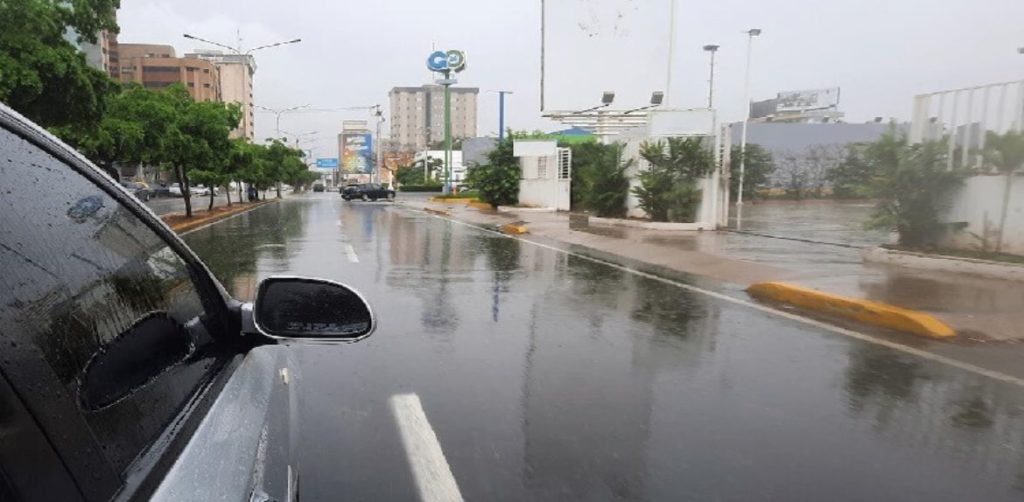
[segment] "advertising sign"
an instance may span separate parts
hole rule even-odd
[[[458,50],[450,50],[448,51],[436,51],[430,54],[427,60],[427,66],[430,71],[437,72],[446,72],[450,71],[459,72],[465,69],[466,63],[466,59],[464,53]]]
[[[821,89],[780,92],[778,98],[777,112],[798,112],[831,108],[838,106],[840,92],[840,88],[830,88],[826,89]]]
[[[343,172],[350,174],[370,174],[373,165],[372,158],[372,135],[369,133],[355,133],[353,134],[343,134],[342,141],[341,163]]]
[[[320,169],[335,169],[339,167],[339,163],[337,158],[317,158],[316,161],[316,167]]]

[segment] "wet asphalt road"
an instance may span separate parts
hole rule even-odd
[[[302,403],[301,482],[304,500],[416,500],[417,487],[389,400],[395,395],[416,394],[465,500],[1021,500],[1024,496],[1024,389],[895,350],[853,339],[578,257],[382,203],[344,203],[334,194],[311,194],[285,200],[187,235],[186,240],[238,297],[250,296],[256,280],[274,274],[297,274],[337,279],[359,289],[369,299],[381,320],[376,334],[361,343],[333,346],[296,346]]]

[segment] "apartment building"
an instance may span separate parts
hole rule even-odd
[[[400,150],[405,151],[423,150],[444,140],[444,90],[442,86],[434,85],[426,85],[418,87],[395,87],[389,92],[390,104],[390,136]],[[469,87],[452,87],[450,91],[451,109],[451,133],[453,138],[468,138],[477,136],[477,97],[480,89]]]

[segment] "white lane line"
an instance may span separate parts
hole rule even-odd
[[[419,212],[481,231],[516,240],[597,263],[603,264],[614,268],[721,300],[750,308],[772,315],[781,317],[855,339],[893,349],[1000,381],[1024,387],[1024,379],[947,357],[911,347],[802,316],[699,287],[669,279],[621,265],[515,236],[506,234],[471,224],[409,208],[408,210]]]
[[[422,502],[455,502],[464,500],[440,446],[438,439],[425,414],[417,394],[398,394],[390,397],[390,405],[397,424],[401,438]]]
[[[345,244],[344,249],[348,259],[350,263],[359,263],[359,259],[352,245],[348,244]]]

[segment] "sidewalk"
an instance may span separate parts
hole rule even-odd
[[[887,265],[862,263],[858,248],[805,242],[730,232],[680,232],[597,226],[570,231],[568,213],[528,212],[498,213],[483,211],[460,204],[441,204],[422,201],[406,201],[405,205],[414,209],[430,208],[449,211],[452,218],[474,224],[494,226],[512,222],[523,222],[532,238],[548,239],[568,245],[576,245],[700,278],[711,279],[732,293],[743,294],[742,289],[755,282],[782,281],[835,294],[890,304],[931,314],[955,330],[961,341],[1016,341],[1024,338],[1024,282],[976,278],[963,274],[931,272]]]

